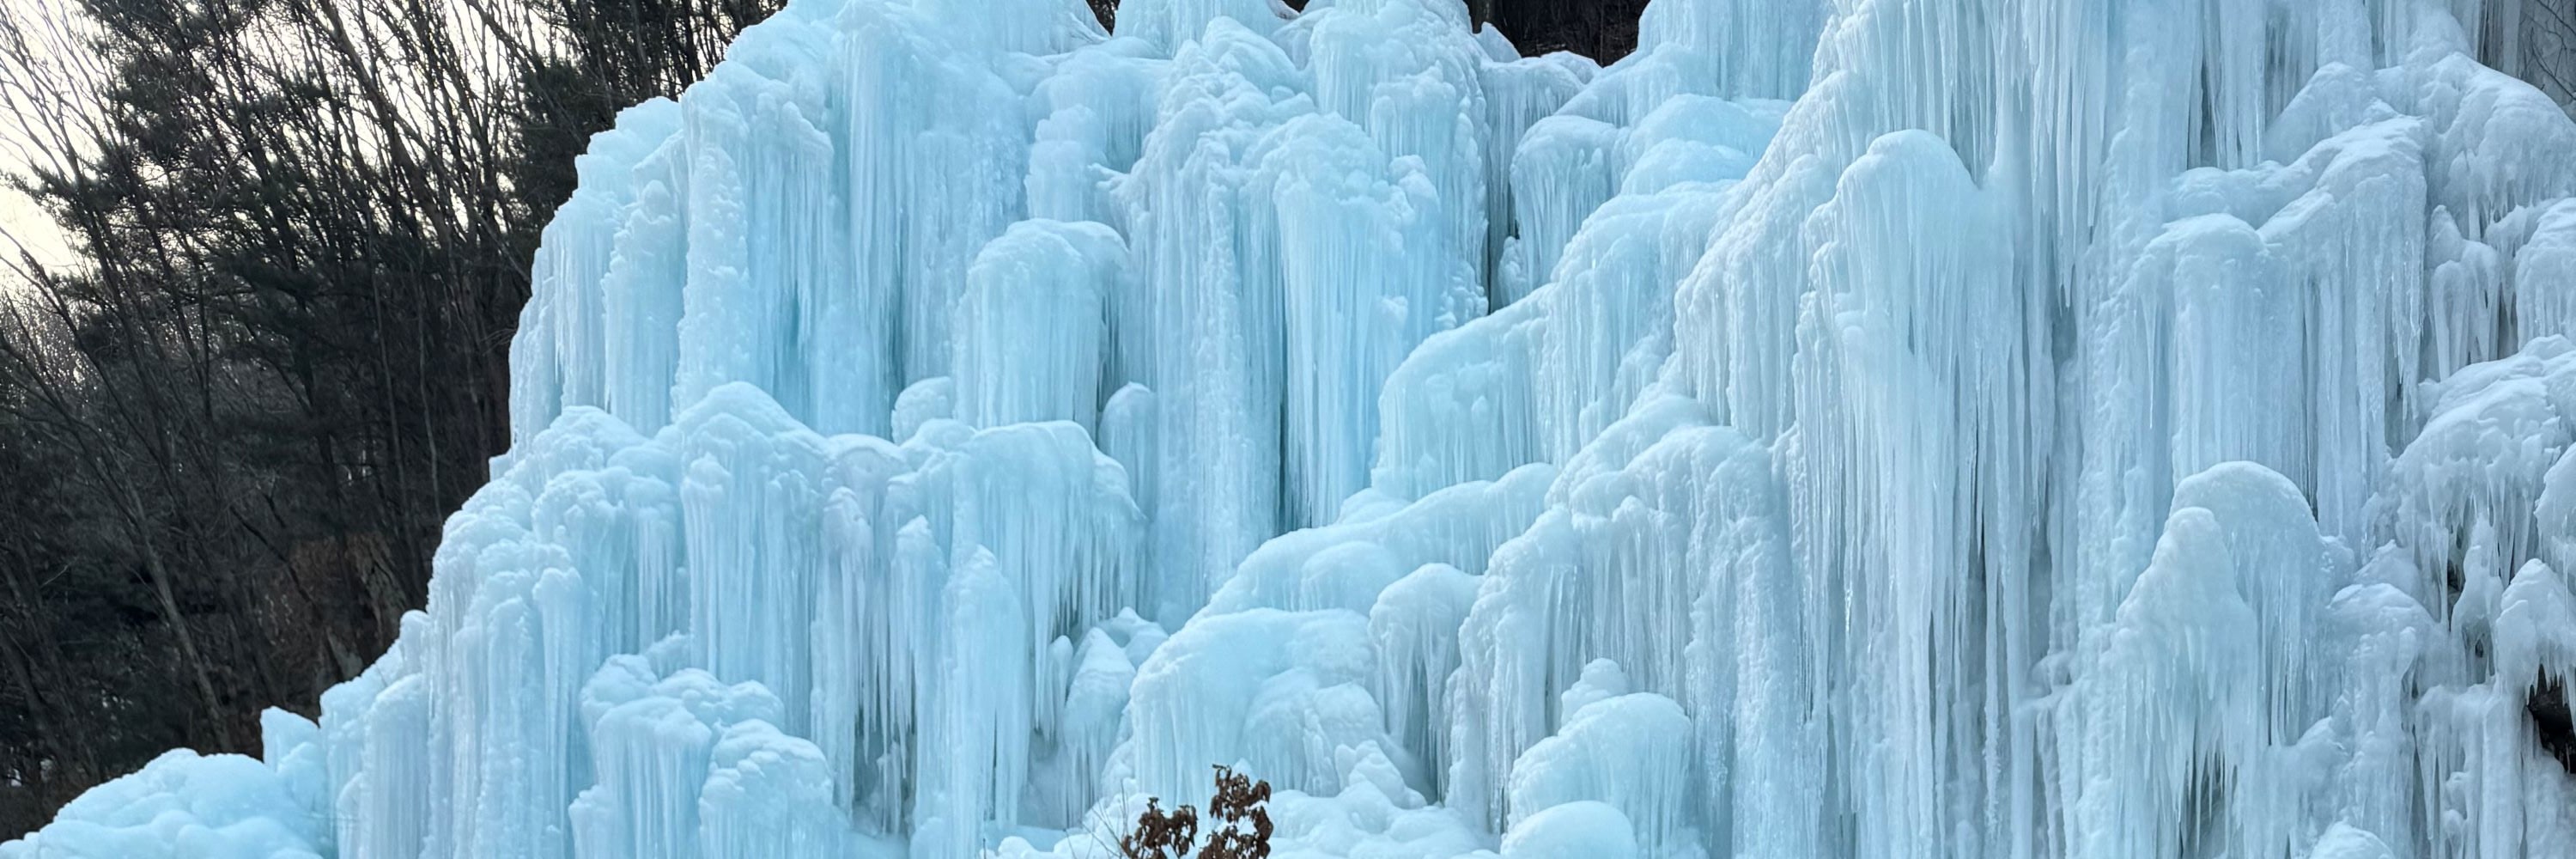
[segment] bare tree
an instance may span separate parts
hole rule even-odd
[[[55,803],[170,746],[245,751],[256,739],[256,711],[271,704],[309,711],[322,690],[360,670],[423,602],[441,520],[478,486],[507,440],[507,352],[541,226],[572,189],[573,156],[625,106],[705,75],[735,31],[771,11],[772,0],[25,0],[0,9],[0,135],[18,189],[39,203],[74,253],[67,263],[20,251],[0,260],[0,476],[27,488],[0,506],[0,703],[0,762],[0,828],[30,825]]]
[[[2562,0],[2488,0],[2481,12],[2481,40],[2480,61],[2503,72],[2524,79],[2576,114],[2576,5]]]

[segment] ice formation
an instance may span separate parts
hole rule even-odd
[[[447,529],[429,605],[376,665],[325,697],[318,722],[271,713],[266,761],[176,752],[84,798],[0,857],[1104,857],[1150,797],[1202,805],[1216,764],[1272,782],[1279,857],[1628,857],[2532,859],[2576,856],[2576,679],[2576,122],[2530,87],[2473,63],[2476,3],[2415,0],[1656,0],[1635,55],[1606,67],[1569,55],[1525,57],[1450,0],[1129,0],[1106,34],[1079,0],[794,0],[681,98],[634,107],[580,161],[581,188],[548,231],[513,358],[515,446]]]

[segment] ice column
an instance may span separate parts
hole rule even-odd
[[[958,419],[979,426],[1063,420],[1096,432],[1107,346],[1106,304],[1128,291],[1126,253],[1120,237],[1104,225],[1026,220],[987,246],[969,275],[969,289],[960,305],[955,372]]]

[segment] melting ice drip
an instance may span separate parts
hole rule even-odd
[[[84,798],[0,857],[1103,857],[1148,796],[1203,802],[1218,762],[1274,783],[1282,857],[2561,857],[2576,855],[2576,787],[2527,714],[2575,689],[2576,363],[2576,124],[2529,87],[2471,62],[2474,4],[2419,0],[1658,0],[1636,55],[1607,68],[1470,32],[1460,0],[1317,0],[1300,16],[1261,0],[1129,0],[1110,38],[1077,0],[795,0],[682,98],[635,107],[580,160],[580,189],[548,231],[513,359],[515,447],[447,530],[430,601],[381,662],[326,697],[320,724],[271,712],[265,761],[177,752]]]

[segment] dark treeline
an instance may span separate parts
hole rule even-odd
[[[2576,4],[2565,0],[2485,0],[2479,18],[2479,61],[2500,71],[2525,80],[2576,114]]]
[[[1478,21],[1489,23],[1512,40],[1524,56],[1560,51],[1571,51],[1608,63],[1632,53],[1637,43],[1639,21],[1647,0],[1470,0],[1469,5]]]
[[[6,133],[21,187],[61,229],[74,259],[49,261],[14,251],[0,295],[0,834],[28,831],[76,793],[174,746],[252,752],[262,706],[312,712],[320,691],[361,669],[392,640],[403,612],[421,607],[441,519],[486,479],[486,460],[506,445],[507,351],[540,227],[573,186],[573,157],[619,108],[702,77],[735,30],[762,17],[778,0],[68,0],[13,4],[0,20],[0,93],[18,109]]]

